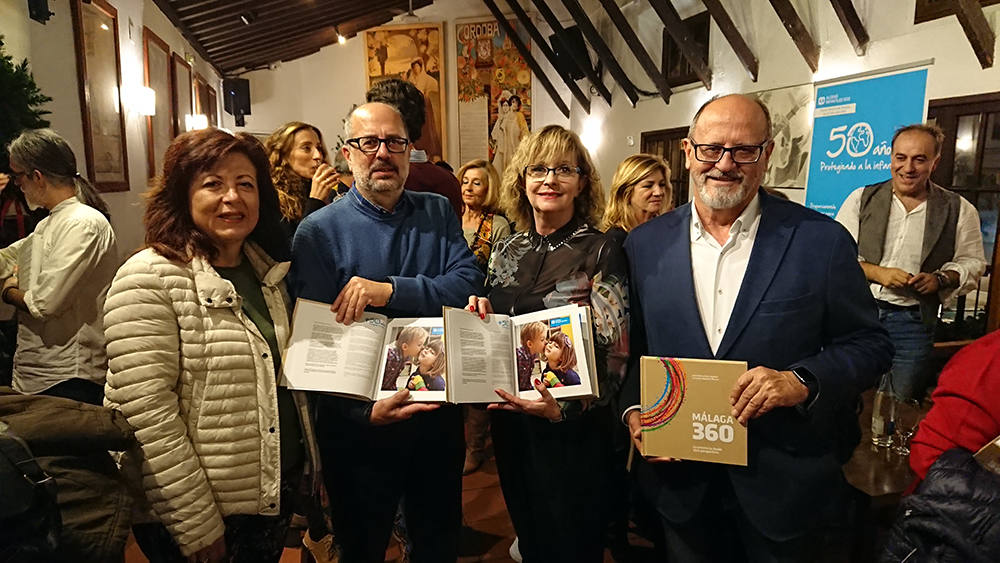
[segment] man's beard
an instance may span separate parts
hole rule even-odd
[[[695,186],[702,202],[711,209],[718,210],[733,209],[746,201],[750,192],[754,191],[753,187],[748,185],[745,176],[730,174],[722,174],[723,177],[741,181],[736,188],[725,188],[719,187],[711,189],[707,186],[708,174],[702,174],[698,180],[692,175],[691,180]]]
[[[402,187],[398,177],[399,172],[397,167],[387,163],[373,165],[364,177],[356,177],[355,181],[359,186],[359,188],[374,193],[384,193],[397,191]],[[373,179],[372,176],[377,171],[392,171],[397,174],[397,178],[389,179]]]

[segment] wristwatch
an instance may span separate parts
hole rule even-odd
[[[814,375],[807,369],[803,367],[795,367],[790,370],[799,382],[807,388],[808,392],[807,398],[802,404],[807,407],[809,406],[815,397],[818,386],[818,383]]]
[[[951,287],[953,283],[951,277],[941,270],[933,271],[933,274],[936,278],[939,284],[939,289],[945,289]]]

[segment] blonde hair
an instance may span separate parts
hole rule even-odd
[[[638,225],[638,221],[632,208],[630,202],[636,186],[648,176],[658,171],[662,173],[666,182],[664,201],[664,205],[661,209],[661,213],[669,210],[672,206],[672,187],[670,183],[670,169],[668,164],[659,156],[648,154],[637,154],[628,157],[620,163],[612,180],[607,208],[604,214],[602,229],[607,230],[614,227],[620,227],[626,231],[630,231]]]
[[[475,159],[461,166],[456,173],[460,186],[467,171],[477,169],[483,169],[486,173],[486,194],[482,206],[483,213],[496,213],[499,211],[498,207],[500,183],[498,172],[492,164],[483,159]]]
[[[500,193],[500,204],[506,216],[514,222],[517,229],[524,230],[534,229],[534,213],[525,191],[524,168],[529,165],[561,158],[566,155],[576,159],[577,166],[581,168],[581,179],[584,183],[574,201],[574,215],[585,220],[592,225],[598,225],[603,214],[605,205],[600,178],[586,149],[576,134],[557,125],[549,125],[525,138],[518,147],[511,161],[506,167]]]
[[[531,340],[536,339],[544,335],[548,328],[546,324],[540,321],[536,321],[527,324],[522,327],[520,333],[520,339],[522,346],[527,346],[527,343]]]
[[[408,343],[413,342],[417,337],[421,339],[420,345],[423,346],[428,336],[427,330],[421,327],[408,326],[401,329],[396,338],[395,343],[397,347],[401,349],[402,345]]]
[[[327,149],[321,133],[317,127],[303,122],[291,121],[272,133],[265,142],[271,169],[271,176],[278,195],[280,212],[285,219],[291,221],[299,221],[303,216],[302,202],[298,194],[302,183],[302,177],[293,171],[288,161],[289,156],[294,147],[294,137],[299,131],[310,129],[315,132],[319,140],[320,150],[324,162],[328,161]]]
[[[442,340],[439,338],[432,338],[425,343],[424,348],[429,348],[435,352],[436,356],[435,360],[428,373],[420,375],[439,376],[444,372],[446,365],[446,356],[444,352],[444,346]]]

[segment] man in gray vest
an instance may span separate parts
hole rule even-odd
[[[939,306],[976,288],[986,265],[977,209],[961,196],[932,182],[929,177],[939,162],[944,135],[937,126],[917,124],[897,129],[892,141],[891,178],[884,182],[856,189],[847,198],[835,218],[851,232],[858,244],[859,260],[878,304],[880,319],[892,338],[896,351],[889,379],[893,394],[900,399],[923,399],[930,382],[928,363]]]

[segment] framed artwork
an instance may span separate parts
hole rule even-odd
[[[701,81],[694,70],[684,57],[679,48],[665,28],[662,37],[662,63],[669,86],[674,87]],[[682,20],[684,24],[692,34],[696,47],[702,54],[705,61],[709,61],[709,48],[710,14],[706,11]]]
[[[71,2],[84,136],[84,146],[88,177],[99,191],[129,191],[127,155],[126,151],[124,113],[121,102],[121,76],[117,10],[104,0],[95,0],[85,3],[80,0]]]
[[[171,99],[171,60],[169,46],[148,28],[143,26],[144,59],[144,85],[155,91],[155,114],[147,117],[147,149],[148,177],[152,178],[162,171],[164,155],[173,137],[173,119]]]
[[[208,85],[207,88],[208,112],[208,119],[210,127],[218,127],[218,111],[217,94],[215,89]]]
[[[201,74],[196,72],[194,75],[194,89],[195,113],[208,116],[211,105],[208,98],[208,83]]]
[[[441,23],[387,26],[373,28],[364,32],[367,57],[366,71],[368,88],[379,81],[389,78],[401,78],[414,84],[424,94],[426,119],[419,141],[415,143],[416,148],[426,151],[429,160],[435,162],[443,160],[446,150],[446,135],[447,129],[444,84],[445,70],[443,64],[443,27]]]
[[[531,71],[503,28],[493,19],[456,22],[457,68],[460,162],[464,163],[474,159],[485,159],[493,163],[501,177],[521,139],[529,134],[532,112]],[[530,38],[518,20],[508,20],[525,44],[530,46]]]
[[[810,84],[802,85],[757,92],[756,96],[768,107],[772,120],[772,138],[775,144],[762,185],[771,188],[792,188],[805,189],[809,169],[811,142],[813,126],[814,86]]]
[[[187,130],[185,117],[194,113],[192,90],[192,74],[191,67],[178,53],[173,53],[171,68],[171,96],[173,112],[173,128],[174,136],[179,135]]]

